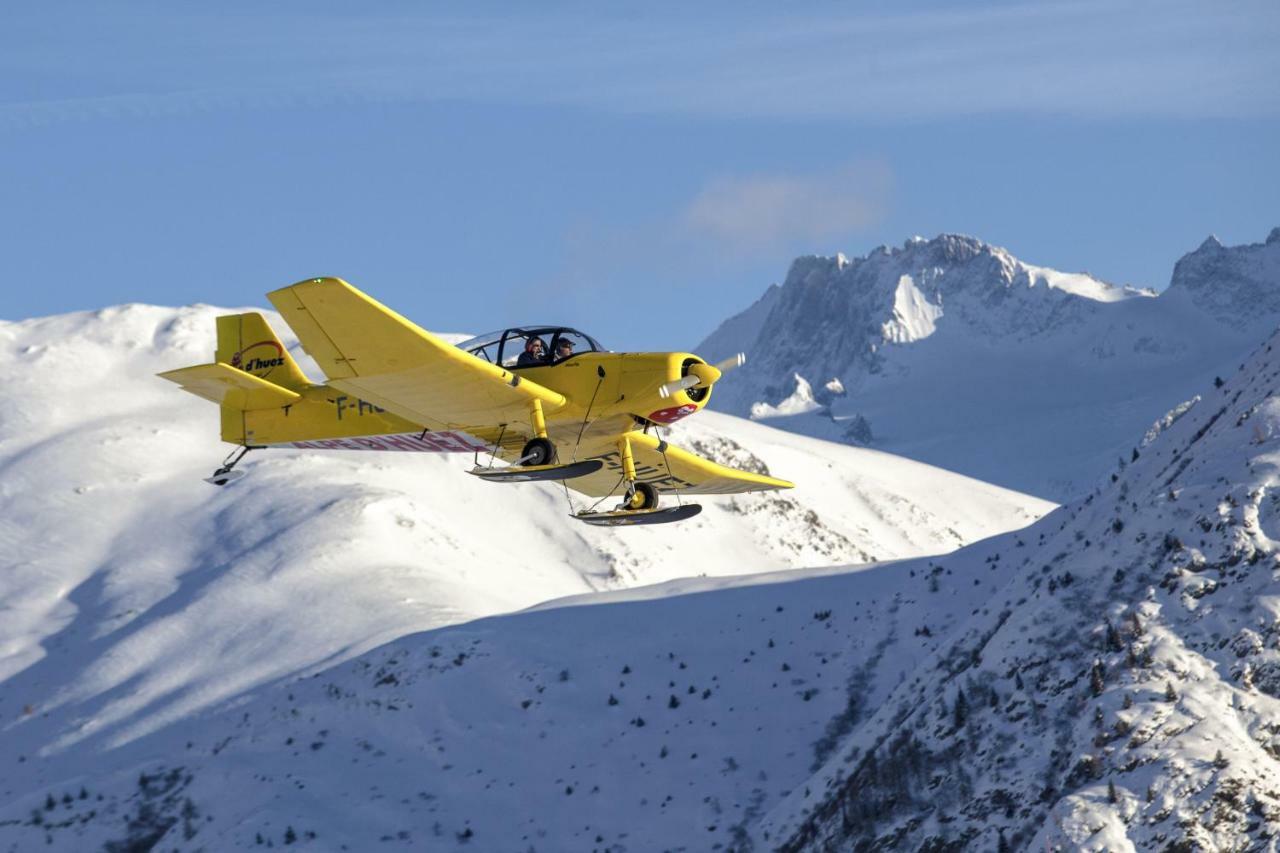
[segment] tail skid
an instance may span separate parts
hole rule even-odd
[[[236,465],[241,461],[251,448],[246,446],[239,450],[238,455],[235,451],[227,457],[222,466],[215,470],[210,477],[204,478],[205,482],[218,486],[224,486],[239,480],[245,476],[246,472],[242,470],[234,470]]]

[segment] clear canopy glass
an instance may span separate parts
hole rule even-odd
[[[592,337],[571,328],[551,325],[528,325],[479,335],[457,344],[459,348],[487,361],[512,369],[558,364],[584,352],[604,351]]]

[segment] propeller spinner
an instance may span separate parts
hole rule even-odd
[[[668,382],[659,387],[659,396],[666,398],[682,390],[697,388],[708,388],[721,378],[723,374],[745,363],[746,357],[744,353],[738,353],[713,365],[697,362],[685,366],[685,374],[679,379]]]

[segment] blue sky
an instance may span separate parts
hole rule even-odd
[[[265,305],[265,291],[313,275],[340,275],[430,329],[478,331],[524,321],[562,321],[580,326],[616,349],[688,348],[782,277],[797,253],[861,254],[877,245],[954,230],[1005,246],[1026,261],[1144,286],[1164,287],[1176,259],[1212,232],[1228,243],[1261,241],[1280,217],[1280,4],[1265,2],[698,5],[503,4],[175,3],[88,4],[6,3],[0,32],[0,235],[7,285],[0,290],[0,317],[11,319],[130,302]]]

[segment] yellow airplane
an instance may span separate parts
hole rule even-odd
[[[614,353],[603,350],[592,337],[562,326],[524,326],[479,336],[454,346],[424,330],[339,278],[315,278],[274,291],[267,296],[326,375],[326,385],[309,381],[260,313],[218,316],[215,362],[158,374],[190,392],[221,405],[221,440],[239,446],[206,481],[222,486],[244,475],[234,468],[249,450],[274,447],[313,449],[473,453],[476,461],[471,473],[488,481],[564,481],[570,489],[600,500],[619,494],[623,500],[614,510],[574,512],[574,518],[600,525],[648,524],[683,520],[702,510],[697,503],[659,509],[659,493],[724,494],[791,488],[793,483],[721,465],[672,446],[657,436],[655,426],[673,423],[704,408],[721,373],[743,362],[741,355],[714,366],[689,353]]]

